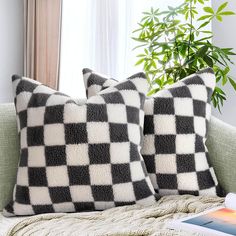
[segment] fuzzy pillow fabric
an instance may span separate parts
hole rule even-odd
[[[147,98],[144,107],[145,112],[144,139],[143,145],[141,150],[146,166],[148,172],[155,190],[161,195],[176,194],[209,195],[214,196],[221,193],[214,171],[208,160],[208,152],[205,144],[207,133],[207,124],[211,115],[211,111],[210,98],[215,86],[215,77],[212,69],[205,69],[182,80],[159,92],[153,97]],[[83,72],[85,85],[88,97],[96,94],[109,86],[113,86],[118,83],[116,80],[108,78],[96,73],[89,69],[84,69]]]
[[[14,189],[13,202],[7,205],[4,211],[4,216],[21,215],[29,215],[56,212],[74,212],[79,211],[102,210],[112,207],[133,204],[150,205],[156,201],[156,195],[148,175],[140,152],[143,129],[144,113],[143,109],[147,87],[147,82],[144,74],[138,74],[117,84],[88,99],[84,105],[80,105],[77,101],[65,95],[51,89],[33,80],[13,75],[13,85],[20,138],[21,152],[16,184]]]

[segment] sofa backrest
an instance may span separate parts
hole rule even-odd
[[[0,104],[0,212],[12,197],[13,188],[16,178],[16,172],[18,163],[19,155],[19,139],[17,131],[15,109],[13,104]]]
[[[231,192],[236,192],[236,127],[229,125],[214,117],[211,117],[211,121],[208,128],[208,135],[206,143],[209,153],[210,161],[214,168],[218,179],[220,184],[226,193]]]
[[[209,127],[209,133],[207,141],[207,145],[209,150],[210,161],[215,169],[219,182],[226,192],[236,192],[236,128],[232,127],[213,117],[212,118]],[[13,104],[0,104],[0,212],[6,204],[11,200],[13,188],[15,181],[19,155],[19,139],[17,131],[15,109]]]

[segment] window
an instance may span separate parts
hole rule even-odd
[[[131,50],[137,45],[132,38],[132,31],[138,27],[137,22],[139,22],[142,16],[142,12],[150,9],[150,7],[165,9],[168,5],[175,6],[181,4],[184,0],[111,0],[71,0],[69,1],[63,1],[62,24],[61,54],[60,83],[60,90],[74,97],[85,97],[82,74],[82,68],[87,67],[108,75],[117,79],[121,79],[141,70],[143,68],[135,66],[137,51]]]

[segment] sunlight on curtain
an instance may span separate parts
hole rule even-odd
[[[68,1],[63,1],[62,20],[61,58],[60,69],[60,90],[74,97],[85,97],[85,94],[81,69],[87,67],[120,80],[134,73],[141,71],[142,67],[133,66],[137,60],[136,56],[139,52],[131,50],[138,44],[132,38],[132,31],[138,27],[137,22],[139,22],[142,16],[142,12],[150,9],[150,7],[159,8],[163,10],[169,5],[174,6],[181,4],[184,0],[112,0],[79,0],[72,0]]]

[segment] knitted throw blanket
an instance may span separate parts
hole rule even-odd
[[[10,236],[38,236],[42,235],[53,236],[57,235],[68,236],[86,235],[101,236],[107,235],[108,236],[139,236],[143,235],[152,236],[169,236],[178,235],[187,236],[191,235],[188,233],[172,230],[166,228],[166,222],[195,214],[211,208],[223,205],[224,199],[216,197],[198,197],[186,195],[181,196],[167,196],[162,198],[154,205],[146,207],[136,205],[130,206],[118,207],[100,212],[82,213],[74,213],[66,214],[62,213],[54,214],[44,214],[26,218],[21,221],[11,228],[7,235]],[[191,234],[195,236],[199,234]]]

